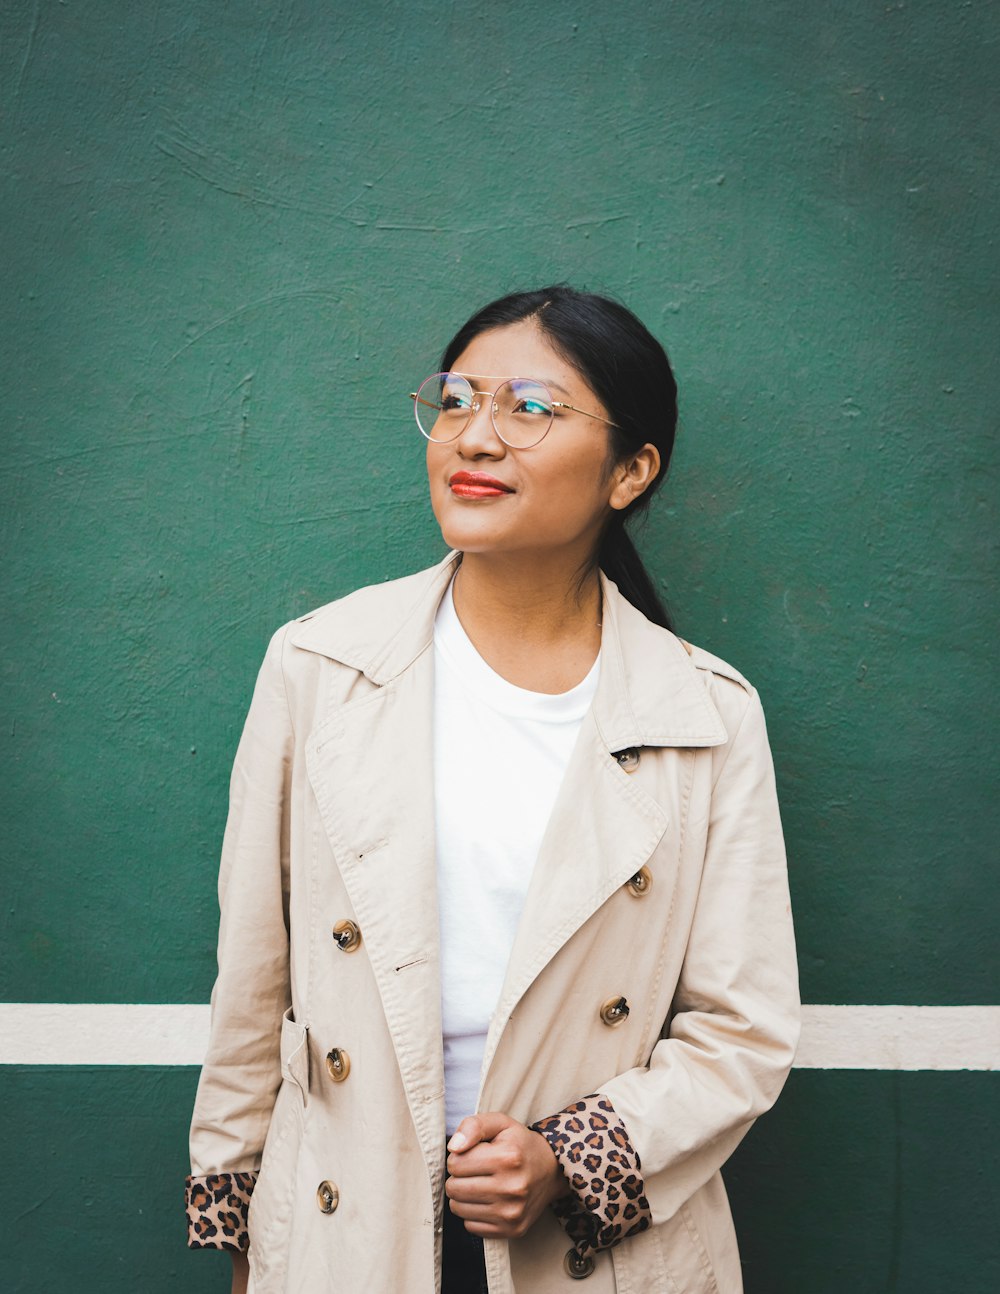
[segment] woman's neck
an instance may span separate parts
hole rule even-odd
[[[518,687],[554,695],[572,689],[588,674],[599,652],[601,636],[601,592],[598,572],[594,568],[581,577],[579,571],[532,557],[521,560],[464,554],[452,590],[456,611],[466,633],[481,656],[497,673]]]

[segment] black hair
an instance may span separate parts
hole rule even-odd
[[[615,300],[562,285],[511,294],[484,306],[459,329],[444,351],[440,369],[447,372],[474,338],[488,330],[532,319],[556,351],[577,370],[601,401],[614,425],[610,430],[612,462],[618,463],[650,442],[661,454],[660,470],[647,489],[624,510],[613,512],[604,530],[596,554],[597,564],[618,586],[625,597],[651,621],[669,629],[671,620],[627,531],[625,523],[646,510],[654,492],[664,479],[675,439],[677,419],[677,389],[670,363],[662,346],[631,311]]]

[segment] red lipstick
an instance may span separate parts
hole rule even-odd
[[[482,472],[458,471],[449,478],[449,485],[452,493],[460,497],[472,499],[497,497],[515,492],[512,488],[496,478]]]

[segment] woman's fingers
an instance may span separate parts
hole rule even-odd
[[[509,1200],[521,1201],[531,1193],[532,1179],[526,1168],[507,1172],[462,1175],[450,1174],[446,1179],[445,1190],[450,1200],[481,1204],[494,1204]]]
[[[499,1198],[496,1184],[492,1176],[476,1176],[460,1177],[453,1174],[446,1179],[445,1189],[448,1199],[465,1203],[489,1204],[494,1202]]]
[[[456,1154],[466,1152],[481,1143],[491,1141],[509,1125],[521,1126],[508,1116],[499,1112],[487,1112],[480,1114],[468,1116],[461,1122],[448,1143],[448,1150]]]
[[[520,1213],[512,1204],[496,1202],[486,1203],[476,1203],[451,1200],[450,1205],[451,1212],[464,1220],[495,1224],[517,1221]]]
[[[449,1154],[447,1162],[447,1171],[452,1177],[463,1178],[494,1177],[517,1173],[524,1167],[525,1159],[520,1145],[513,1141],[503,1142],[482,1142],[465,1152]]]
[[[449,1206],[453,1214],[460,1218],[469,1232],[482,1237],[514,1238],[524,1234],[534,1220],[535,1215],[526,1215],[522,1201],[499,1201],[486,1204],[471,1203],[451,1200]]]

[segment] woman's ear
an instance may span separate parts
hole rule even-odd
[[[659,452],[654,445],[647,443],[636,453],[625,460],[616,467],[613,476],[614,484],[609,501],[611,507],[616,510],[624,510],[655,481],[659,473],[661,461]]]

